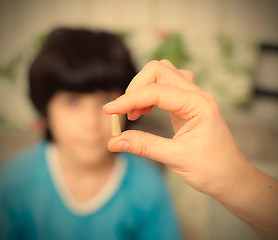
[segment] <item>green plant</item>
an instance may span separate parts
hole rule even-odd
[[[185,65],[191,61],[192,61],[192,58],[183,41],[182,42],[182,37],[178,34],[171,34],[171,35],[167,37],[164,41],[161,42],[152,55],[152,59],[156,59],[159,60],[163,59],[167,59],[173,63],[177,68],[179,68]]]

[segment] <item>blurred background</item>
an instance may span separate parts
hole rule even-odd
[[[31,145],[40,139],[39,124],[36,120],[36,113],[30,104],[27,93],[26,79],[30,62],[48,32],[57,26],[84,27],[91,29],[102,29],[121,34],[133,54],[134,60],[140,70],[148,60],[166,58],[172,61],[177,67],[192,70],[197,84],[215,96],[234,137],[249,160],[266,173],[278,178],[278,13],[278,0],[236,0],[232,1],[222,0],[143,0],[139,1],[131,0],[55,0],[41,1],[31,0],[11,1],[1,0],[0,5],[0,163],[2,164],[6,159],[20,150]],[[252,231],[228,212],[218,203],[211,198],[188,187],[166,167],[163,170],[174,200],[182,229],[188,240],[225,239],[258,239]],[[155,109],[148,115],[144,117],[133,127],[167,137],[173,137],[168,113]]]

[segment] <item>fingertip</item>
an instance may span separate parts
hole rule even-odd
[[[143,110],[141,109],[135,109],[133,110],[127,114],[128,118],[128,120],[129,120],[133,121],[138,119],[143,113]]]
[[[103,111],[107,114],[110,114],[114,112],[111,112],[111,111],[114,104],[114,101],[112,101],[102,106]]]
[[[128,141],[124,139],[118,138],[120,137],[114,137],[116,138],[111,138],[108,143],[108,147],[109,151],[114,152],[128,152],[130,147],[130,145]]]
[[[104,108],[108,108],[113,105],[113,104],[115,100],[114,100],[112,101],[111,101],[107,103],[102,106]]]
[[[153,107],[154,106],[150,106],[150,107],[145,108],[142,110],[142,114],[145,114],[143,115],[147,114],[152,111]]]
[[[131,111],[127,113],[127,116],[128,120],[132,120],[133,111]]]

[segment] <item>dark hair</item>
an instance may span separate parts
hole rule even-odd
[[[65,90],[73,92],[92,92],[96,90],[110,91],[117,90],[121,93],[125,91],[132,78],[137,74],[129,52],[121,38],[114,34],[102,31],[92,31],[84,29],[58,28],[50,33],[46,39],[42,47],[31,65],[29,73],[29,90],[30,98],[36,109],[42,116],[47,118],[47,106],[51,98],[60,90]],[[45,137],[50,140],[50,136]]]

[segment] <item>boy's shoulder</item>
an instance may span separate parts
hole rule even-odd
[[[154,192],[161,191],[161,190],[165,191],[165,183],[163,175],[161,171],[157,165],[151,160],[142,157],[129,153],[123,153],[123,155],[127,160],[127,171],[126,175],[125,180],[131,187],[136,186],[136,187],[135,191],[140,192],[140,190],[146,192]]]
[[[26,149],[6,160],[3,165],[0,169],[0,183],[1,187],[5,186],[7,187],[11,187],[14,185],[23,185],[26,181],[30,181],[37,176],[41,174],[42,169],[41,167],[45,157],[45,152],[46,142],[40,142]]]
[[[152,177],[156,177],[160,178],[161,176],[161,171],[155,163],[155,162],[149,159],[130,153],[121,153],[127,161],[128,169],[132,173],[134,177],[140,177],[143,175],[149,176]]]

